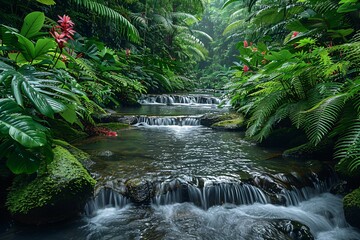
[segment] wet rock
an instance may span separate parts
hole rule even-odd
[[[359,228],[360,228],[360,188],[358,188],[345,196],[343,200],[343,205],[345,217],[348,223],[353,226]]]
[[[82,211],[87,200],[92,194],[95,182],[77,159],[67,150],[59,145],[54,148],[54,160],[50,163],[41,167],[37,175],[20,175],[15,178],[10,191],[8,195],[6,205],[15,220],[27,224],[31,224],[38,225],[59,222],[77,215]]]
[[[114,155],[115,154],[111,151],[109,150],[105,150],[103,151],[102,151],[98,153],[97,152],[97,156],[102,157],[110,157]]]
[[[294,240],[313,240],[314,238],[311,233],[309,227],[301,223],[296,221],[286,220],[280,220],[274,223],[274,224],[277,229],[283,233],[284,233]]]
[[[331,160],[333,155],[333,143],[329,141],[325,141],[315,146],[314,145],[310,143],[306,143],[296,147],[287,150],[283,152],[283,157],[292,158],[311,158],[327,160]]]
[[[262,141],[259,145],[265,147],[272,147],[287,148],[291,148],[297,146],[298,146],[307,142],[305,134],[301,131],[297,129],[291,128],[284,128],[286,127],[282,128],[274,129],[267,138]]]
[[[149,181],[136,178],[134,179],[127,180],[125,184],[127,188],[127,194],[128,196],[133,202],[138,203],[144,204],[149,203],[149,202],[154,195],[155,190],[153,184]]]
[[[223,121],[237,119],[242,117],[237,114],[231,113],[208,113],[210,114],[205,114],[200,120],[201,125],[203,125],[207,127],[211,127],[214,124]]]
[[[136,123],[137,118],[134,116],[127,116],[117,113],[108,113],[104,114],[99,114],[92,116],[96,123],[121,123],[129,125]]]
[[[217,122],[211,125],[211,128],[219,130],[230,131],[244,131],[246,128],[244,122],[244,118],[242,117],[238,117],[238,118]]]

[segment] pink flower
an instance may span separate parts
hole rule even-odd
[[[248,72],[249,71],[249,67],[246,65],[244,65],[243,70],[244,72]]]
[[[75,25],[71,20],[69,16],[65,15],[62,16],[58,16],[60,20],[58,20],[59,25],[56,26],[51,29],[50,33],[55,39],[60,49],[64,48],[65,45],[64,45],[69,39],[73,39],[73,35],[75,34],[75,30],[73,30],[73,26]]]
[[[296,37],[297,35],[298,37],[299,32],[295,31],[294,31],[291,37],[291,39]]]
[[[245,49],[246,48],[248,47],[248,43],[245,39],[243,43]]]

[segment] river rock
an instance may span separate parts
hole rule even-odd
[[[345,217],[348,223],[353,226],[359,228],[360,228],[360,188],[358,188],[345,196],[343,200],[343,205]]]
[[[117,113],[108,113],[104,114],[98,114],[93,116],[93,119],[98,123],[121,123],[129,125],[136,123],[137,118],[134,116],[128,116]]]
[[[201,125],[203,125],[207,127],[211,127],[214,124],[223,121],[237,119],[242,117],[237,114],[231,113],[208,113],[201,117],[200,120]]]
[[[148,181],[149,180],[144,180],[138,178],[127,180],[125,184],[127,188],[127,194],[128,196],[133,202],[138,203],[148,203],[150,200],[154,195],[155,190],[153,186],[152,182]]]
[[[31,224],[38,225],[59,222],[77,215],[82,211],[87,200],[92,194],[95,181],[91,178],[89,174],[77,159],[67,150],[61,146],[57,146],[53,149],[54,153],[54,160],[46,166],[42,165],[37,175],[21,175],[16,177],[13,183],[10,191],[8,195],[6,205],[15,220],[27,224]]]
[[[219,130],[230,131],[244,131],[246,128],[244,122],[244,118],[242,117],[238,117],[238,118],[217,122],[211,125],[211,128]]]

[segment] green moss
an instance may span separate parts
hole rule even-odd
[[[343,202],[344,212],[347,222],[353,226],[356,227],[360,228],[360,218],[359,220],[360,212],[360,188],[358,188],[344,197]]]
[[[212,127],[242,127],[244,123],[244,119],[243,117],[239,117],[235,119],[226,120],[218,122],[212,125]]]
[[[360,188],[358,188],[344,197],[343,204],[344,204],[344,208],[347,208],[356,207],[360,209]]]
[[[54,139],[54,144],[58,145],[65,148],[66,149],[84,166],[87,167],[88,165],[92,165],[91,157],[90,154],[87,153],[64,141],[56,139],[55,141]]]
[[[130,126],[131,125],[117,122],[111,122],[109,123],[100,123],[96,125],[99,127],[103,127],[113,131],[117,131],[125,128],[129,128]]]
[[[325,141],[315,146],[311,143],[306,143],[296,147],[284,151],[283,156],[286,157],[303,158],[307,157],[311,157],[319,159],[329,160],[332,159],[332,145],[331,141]]]
[[[78,198],[83,201],[88,197],[87,193],[91,192],[95,184],[95,182],[77,159],[67,150],[60,146],[54,147],[54,160],[41,170],[36,177],[32,176],[20,176],[16,177],[13,184],[6,203],[7,207],[12,214],[27,214],[30,210],[47,205],[53,205],[59,202],[68,200],[74,198]]]

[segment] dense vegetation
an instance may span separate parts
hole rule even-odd
[[[192,25],[198,21],[205,5],[202,0],[170,0],[164,1],[144,0],[111,1],[77,0],[56,1],[52,0],[31,0],[23,1],[1,0],[0,23],[0,124],[0,169],[9,169],[15,174],[36,172],[42,162],[50,162],[53,157],[52,145],[53,133],[50,120],[61,118],[68,123],[83,129],[94,123],[90,115],[96,112],[101,112],[104,106],[135,103],[141,93],[179,91],[193,88],[191,66],[201,59],[206,59],[207,51],[199,37],[210,37],[204,32],[192,29]]]
[[[355,0],[325,0],[284,1],[252,0],[248,1],[231,0],[224,2],[224,7],[233,10],[235,17],[225,30],[225,33],[240,40],[237,47],[240,52],[237,63],[234,67],[233,81],[230,87],[232,102],[237,111],[244,113],[248,120],[247,136],[260,142],[267,138],[275,131],[280,128],[289,128],[300,130],[306,137],[305,145],[314,147],[322,145],[327,145],[334,149],[333,158],[339,161],[337,168],[339,172],[354,177],[360,177],[360,33],[359,18],[360,3]]]

